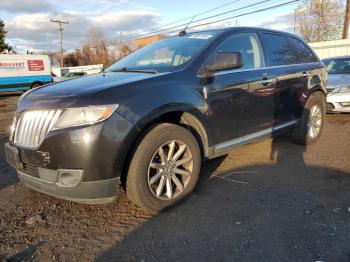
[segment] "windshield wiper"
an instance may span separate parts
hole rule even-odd
[[[112,70],[110,71],[113,72],[133,72],[146,73],[155,74],[160,73],[156,70],[152,70],[136,69],[128,69],[127,67],[123,67],[123,68]]]

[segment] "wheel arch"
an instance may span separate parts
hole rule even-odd
[[[202,160],[208,155],[209,147],[208,135],[206,131],[205,126],[203,123],[193,110],[190,112],[186,111],[184,106],[179,106],[171,109],[165,110],[158,109],[156,114],[153,112],[143,119],[140,120],[137,125],[136,125],[139,131],[132,140],[133,141],[128,148],[124,163],[121,174],[121,178],[122,186],[124,187],[126,182],[127,176],[128,171],[131,160],[139,144],[147,132],[151,129],[156,125],[162,123],[171,123],[179,125],[184,127],[190,131],[194,136],[197,141],[200,148]]]
[[[312,89],[311,89],[309,94],[308,95],[304,105],[305,107],[305,105],[312,95],[314,95],[318,94],[322,96],[324,101],[324,105],[326,103],[326,99],[327,95],[323,88],[320,86],[316,86]]]

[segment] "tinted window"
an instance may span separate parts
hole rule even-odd
[[[292,47],[286,36],[276,34],[268,33],[262,33],[261,39],[264,47],[266,62],[268,66],[275,66],[293,64],[297,63],[298,59],[298,55],[297,54]]]
[[[327,59],[323,60],[323,64],[324,63],[329,74],[350,74],[350,58],[338,58],[334,59]]]
[[[298,63],[305,63],[314,62],[318,62],[318,59],[309,48],[310,47],[307,47],[305,43],[304,43],[298,39],[291,37],[290,36],[290,40],[293,46],[297,53],[298,57]]]
[[[222,42],[215,50],[213,55],[209,59],[209,61],[205,64],[210,64],[212,59],[216,53],[223,52],[239,52],[242,54],[243,62],[243,67],[238,69],[244,69],[257,68],[261,67],[263,62],[262,58],[262,54],[260,49],[258,39],[255,34],[243,34],[237,34],[230,37]]]

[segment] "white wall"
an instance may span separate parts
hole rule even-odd
[[[330,57],[339,56],[343,56],[350,55],[350,40],[348,39],[341,39],[343,40],[325,41],[321,42],[309,43],[309,44],[321,59]]]
[[[99,64],[97,65],[78,66],[76,67],[62,67],[64,68],[54,67],[52,68],[52,72],[59,77],[63,76],[62,75],[62,73],[65,74],[72,72],[86,72],[89,76],[89,74],[93,74],[101,72],[103,68],[103,64]]]

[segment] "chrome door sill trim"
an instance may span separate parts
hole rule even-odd
[[[262,130],[248,135],[244,136],[228,141],[213,146],[213,155],[218,156],[226,153],[235,147],[253,142],[254,141],[259,140],[265,138],[270,138],[274,131],[278,131],[296,124],[300,121],[298,120],[292,120],[274,127]]]

